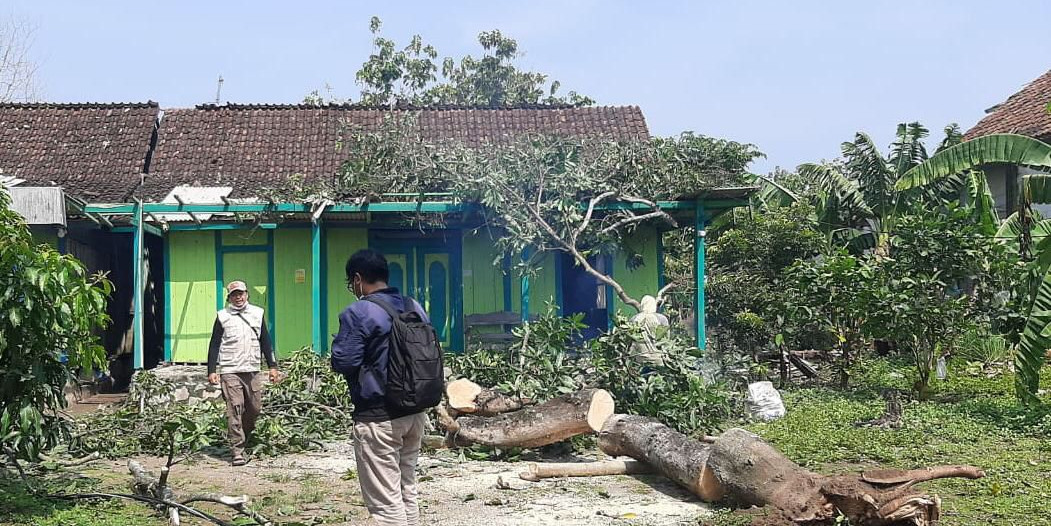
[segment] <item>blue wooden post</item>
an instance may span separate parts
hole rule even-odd
[[[320,354],[324,351],[324,345],[322,333],[322,322],[321,285],[322,281],[321,270],[321,221],[320,217],[312,221],[311,234],[312,258],[311,282],[312,302],[312,345],[315,353]]]
[[[141,200],[137,200],[134,209],[133,221],[135,228],[133,236],[133,313],[133,367],[137,370],[142,369],[144,364],[143,341],[143,295],[144,291],[143,244],[143,208]]]
[[[705,281],[705,213],[703,201],[698,200],[695,209],[695,248],[694,267],[696,291],[695,298],[695,306],[696,328],[697,347],[703,351],[706,347],[705,320],[705,293],[704,289]]]

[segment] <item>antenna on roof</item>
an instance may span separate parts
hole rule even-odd
[[[221,92],[223,81],[224,81],[222,75],[220,74],[217,81],[217,89],[215,101],[215,104],[218,105],[220,104],[221,96]]]

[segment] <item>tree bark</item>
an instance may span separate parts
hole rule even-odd
[[[686,437],[650,418],[627,415],[614,415],[605,424],[599,438],[599,448],[611,455],[627,455],[651,464],[661,473],[708,502],[725,496],[741,505],[770,506],[774,511],[772,524],[832,524],[841,512],[853,524],[863,526],[927,526],[937,521],[940,515],[940,501],[938,497],[910,489],[914,484],[939,478],[958,477],[976,479],[985,475],[980,469],[969,466],[941,466],[916,470],[878,470],[856,475],[823,476],[801,468],[757,436],[742,429],[731,429],[706,444]]]
[[[718,501],[724,494],[721,486],[706,467],[710,449],[708,445],[691,439],[654,419],[640,416],[619,414],[611,416],[605,423],[599,435],[599,448],[610,456],[629,456],[652,465],[656,470],[706,501]]]
[[[449,407],[459,413],[467,413],[479,416],[493,416],[507,412],[516,411],[534,402],[526,398],[507,396],[495,390],[484,388],[468,379],[458,379],[448,384],[446,390]]]
[[[601,476],[631,474],[646,474],[655,472],[654,468],[648,464],[634,460],[624,461],[620,459],[600,462],[545,463],[531,463],[526,471],[520,473],[520,479],[532,481],[538,481],[545,478]]]
[[[614,411],[614,403],[611,395],[603,389],[585,389],[574,393],[561,396],[538,405],[491,417],[465,416],[454,416],[443,408],[439,410],[439,422],[445,429],[455,445],[479,444],[501,447],[538,447],[555,443],[576,435],[597,432],[605,421]]]

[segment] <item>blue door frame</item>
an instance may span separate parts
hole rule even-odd
[[[458,352],[463,350],[462,232],[458,230],[443,230],[422,234],[418,231],[392,230],[374,230],[369,233],[369,246],[387,256],[391,266],[390,285],[399,287],[402,293],[415,298],[423,304],[431,304],[428,314],[448,347]]]

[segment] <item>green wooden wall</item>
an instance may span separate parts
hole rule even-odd
[[[463,314],[468,315],[504,311],[504,271],[499,263],[494,264],[494,260],[497,256],[494,246],[494,241],[486,229],[475,233],[465,230],[462,245],[463,303]]]
[[[279,356],[284,356],[311,343],[312,287],[310,228],[281,228],[274,230],[232,230],[217,232],[180,231],[168,233],[169,252],[168,357],[174,362],[204,362],[221,286],[216,276],[217,248],[222,251],[223,282],[251,269],[254,303],[270,310],[263,297],[273,296],[272,328]],[[521,312],[521,279],[515,276],[507,279],[490,234],[483,230],[477,232],[465,231],[462,239],[463,315],[505,311],[505,297],[509,296],[512,311]],[[338,316],[354,298],[345,287],[344,264],[353,251],[368,247],[368,231],[364,228],[329,227],[324,230],[322,273],[323,346],[327,350],[338,327]],[[633,297],[656,293],[659,286],[658,234],[654,229],[637,233],[629,242],[642,256],[642,265],[629,271],[627,255],[617,255],[613,261],[613,275]],[[530,313],[543,313],[546,303],[560,300],[558,254],[548,253],[540,261],[538,274],[530,278]],[[613,307],[629,315],[635,312],[614,298]],[[264,248],[271,239],[273,244],[270,253]],[[505,284],[510,282],[510,291],[505,295]]]
[[[215,236],[213,232],[171,232],[166,239],[169,244],[168,274],[170,295],[168,304],[166,337],[170,351],[170,360],[177,362],[204,362],[207,358],[207,349],[216,312]]]
[[[368,248],[368,237],[366,228],[329,228],[324,231],[324,248],[325,252],[324,269],[326,280],[322,289],[322,301],[327,313],[323,314],[327,323],[322,329],[323,346],[326,350],[330,347],[333,337],[339,330],[339,314],[356,299],[346,288],[345,265],[348,258],[357,250]],[[306,253],[309,258],[309,245]]]
[[[274,230],[274,286],[275,290],[274,319],[279,325],[276,335],[276,348],[280,357],[287,356],[297,349],[311,345],[312,333],[312,285],[310,229],[302,228]]]
[[[530,315],[546,312],[547,302],[554,302],[561,297],[556,288],[557,278],[558,254],[549,252],[541,257],[537,265],[537,272],[529,278],[530,291],[529,298],[529,309]],[[513,274],[511,294],[512,298],[512,311],[521,312],[522,305],[521,284],[521,278]]]
[[[636,252],[642,255],[641,265],[633,269],[629,268],[628,253],[617,254],[613,259],[613,272],[612,277],[624,288],[628,295],[638,300],[644,295],[656,296],[659,289],[659,270],[660,266],[657,260],[660,254],[659,248],[659,233],[654,229],[638,229],[626,241],[632,252]],[[636,313],[635,309],[624,304],[614,293],[613,312],[620,312],[628,317]]]

